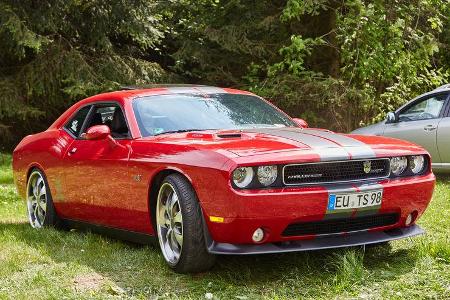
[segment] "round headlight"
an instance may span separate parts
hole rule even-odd
[[[264,186],[268,186],[274,183],[277,178],[277,166],[271,165],[273,166],[262,166],[258,167],[257,172],[258,181]]]
[[[408,162],[406,157],[392,157],[390,161],[390,166],[392,174],[393,174],[397,176],[401,175],[405,170],[407,167]]]
[[[232,178],[233,181],[236,186],[240,188],[244,188],[248,186],[252,182],[254,174],[253,169],[254,168],[248,167],[239,167],[233,171]]]
[[[411,171],[415,174],[417,174],[423,171],[425,163],[425,159],[423,155],[419,155],[415,156],[411,156],[409,159],[410,161],[410,167]]]

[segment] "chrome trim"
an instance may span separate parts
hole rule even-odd
[[[295,186],[312,185],[331,184],[338,183],[342,183],[359,182],[377,180],[389,178],[390,174],[390,158],[372,158],[372,159],[342,160],[318,162],[306,163],[292,164],[284,165],[282,169],[282,179],[283,185],[288,186]],[[389,162],[389,171],[387,175],[383,176],[369,178],[363,179],[347,180],[335,181],[323,182],[303,183],[299,183],[289,184],[285,182],[285,168],[291,166],[299,166],[317,164],[325,164],[334,163],[347,162],[370,161],[377,161],[379,160],[384,160]]]

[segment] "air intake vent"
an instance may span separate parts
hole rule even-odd
[[[289,225],[282,233],[283,236],[293,236],[323,234],[332,234],[344,232],[349,232],[365,230],[373,228],[394,225],[399,221],[399,214],[395,213],[388,214],[382,214],[367,216],[326,220],[309,222],[295,223]]]
[[[217,137],[222,138],[241,138],[242,136],[242,134],[238,133],[232,133],[228,134],[218,134]]]

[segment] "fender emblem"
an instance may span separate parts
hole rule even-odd
[[[142,180],[142,175],[138,174],[139,175],[134,175],[133,177],[134,181],[139,182]]]

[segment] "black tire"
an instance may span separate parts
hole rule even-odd
[[[62,228],[63,226],[61,219],[58,216],[55,209],[51,193],[47,179],[44,172],[37,168],[31,169],[31,171],[29,176],[27,180],[27,207],[29,220],[31,225],[35,228],[47,227],[51,227]],[[44,220],[41,227],[37,227],[33,226],[29,211],[30,207],[29,208],[28,200],[30,185],[30,180],[35,176],[39,176],[42,178],[45,185],[46,197],[46,208]]]
[[[214,265],[216,256],[207,251],[203,226],[203,218],[201,208],[196,193],[188,180],[180,174],[171,174],[164,179],[159,188],[159,192],[166,183],[172,186],[177,195],[182,215],[182,230],[183,240],[181,250],[178,261],[175,263],[168,261],[164,254],[163,256],[170,267],[177,273],[196,273],[208,270]],[[164,252],[160,236],[158,235],[160,242],[160,249]],[[160,201],[159,198],[155,201]],[[156,211],[154,215],[158,213]]]

